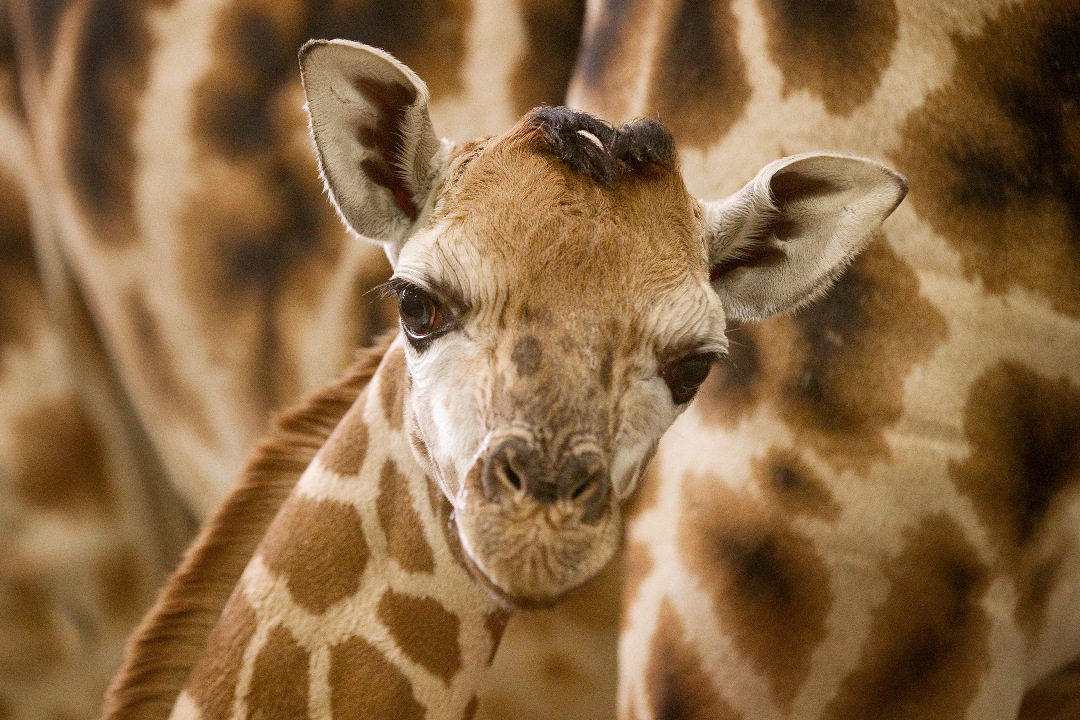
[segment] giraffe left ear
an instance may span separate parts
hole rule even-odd
[[[383,243],[392,263],[406,240],[416,229],[431,202],[435,182],[445,164],[448,153],[434,131],[428,111],[428,89],[410,69],[382,50],[346,40],[313,40],[303,45],[299,57],[311,129],[321,174],[337,211],[355,234]]]
[[[825,291],[874,237],[880,226],[905,197],[908,185],[901,175],[875,162],[862,158],[844,155],[815,153],[787,157],[769,164],[741,190],[726,200],[704,203],[711,282],[729,316],[742,320],[754,320],[778,313],[791,311]]]

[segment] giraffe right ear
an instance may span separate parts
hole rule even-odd
[[[299,57],[311,129],[321,174],[333,204],[351,231],[358,235],[383,243],[392,262],[431,204],[434,186],[447,158],[449,142],[437,138],[428,113],[428,88],[409,68],[382,50],[346,40],[312,40],[303,45]]]

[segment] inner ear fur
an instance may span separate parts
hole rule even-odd
[[[793,310],[826,290],[843,270],[874,237],[882,222],[900,204],[908,189],[903,176],[869,159],[839,154],[814,153],[787,157],[769,164],[741,190],[726,200],[704,203],[711,281],[729,316],[747,321]]]
[[[427,87],[409,68],[382,50],[346,40],[311,40],[302,47],[299,58],[309,120],[321,174],[332,201],[347,226],[356,234],[385,244],[392,259],[422,218],[447,155],[436,135],[429,116]]]

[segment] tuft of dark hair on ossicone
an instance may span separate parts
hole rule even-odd
[[[673,138],[664,125],[657,120],[639,119],[616,127],[587,113],[560,106],[542,106],[533,110],[528,117],[528,124],[538,130],[547,148],[570,168],[608,186],[614,185],[620,176],[627,174],[643,174],[655,169],[672,169],[675,164],[675,151]]]

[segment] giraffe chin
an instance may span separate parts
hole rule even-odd
[[[621,540],[621,515],[616,501],[609,501],[598,521],[587,523],[581,521],[579,510],[573,507],[539,503],[528,497],[515,497],[502,502],[490,502],[478,493],[466,493],[466,500],[454,511],[464,551],[501,601],[517,607],[546,607],[555,604],[564,595],[599,573],[614,556]]]

